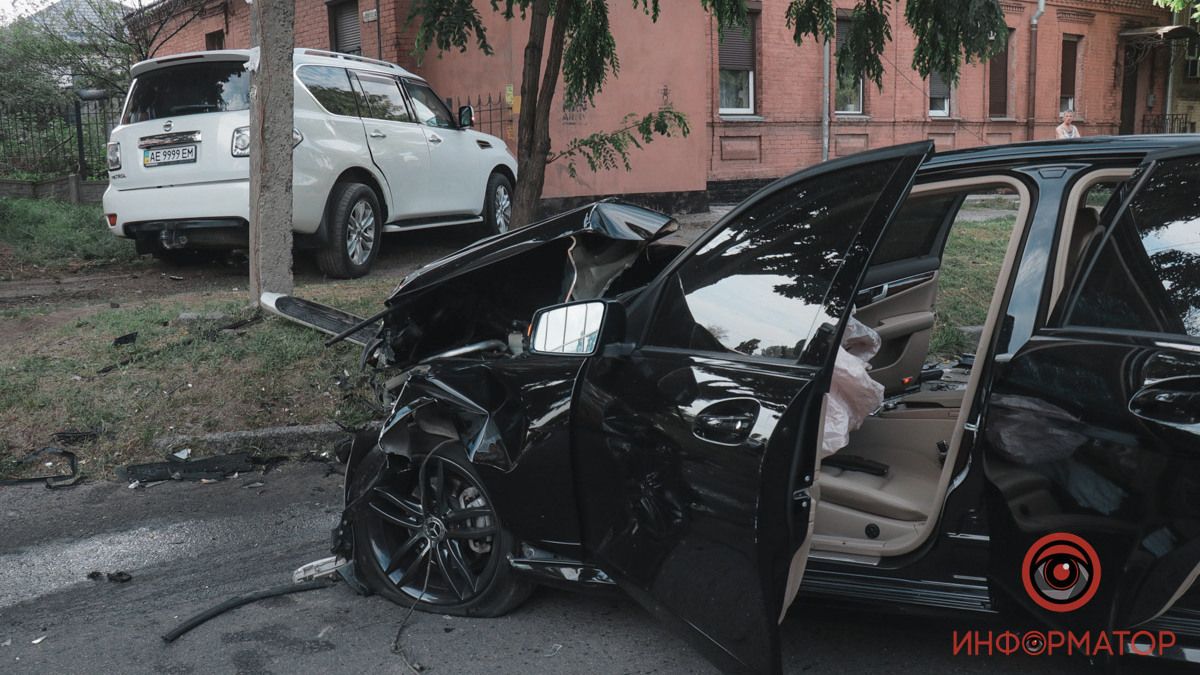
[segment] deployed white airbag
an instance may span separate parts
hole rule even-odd
[[[878,333],[851,316],[849,320],[835,360],[830,391],[826,399],[826,409],[819,461],[849,444],[849,433],[860,428],[866,417],[881,406],[885,387],[871,378],[869,374],[869,362],[879,351],[881,343]]]

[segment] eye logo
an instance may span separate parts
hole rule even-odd
[[[1041,607],[1049,611],[1062,613],[1076,610],[1091,600],[1098,589],[1101,576],[1101,568],[1099,558],[1092,546],[1080,537],[1067,533],[1054,533],[1042,537],[1031,546],[1025,555],[1022,567],[1022,579],[1026,591],[1032,600]]]

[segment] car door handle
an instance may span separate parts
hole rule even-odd
[[[1169,425],[1191,427],[1200,426],[1200,378],[1192,377],[1178,377],[1159,381],[1138,391],[1131,399],[1129,405],[1130,412],[1141,418]]]
[[[386,134],[378,130],[374,130],[368,135],[372,138],[385,138]]]
[[[442,143],[443,139],[436,134],[431,133],[428,138],[429,142],[436,145]]]
[[[760,406],[754,399],[736,399],[716,403],[704,409],[694,418],[693,433],[699,438],[717,443],[733,445],[746,441],[751,435],[758,417]]]

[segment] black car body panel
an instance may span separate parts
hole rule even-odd
[[[928,158],[926,143],[889,149],[820,165],[760,190],[686,249],[658,241],[673,229],[669,218],[624,205],[600,204],[480,242],[409,277],[389,300],[381,334],[366,347],[366,360],[402,371],[390,384],[395,407],[372,448],[356,447],[349,456],[346,511],[335,548],[347,554],[356,504],[388,456],[416,460],[440,437],[455,437],[465,446],[504,522],[533,555],[560,561],[581,584],[611,579],[657,615],[671,620],[719,665],[730,671],[778,671],[778,631],[794,554],[803,550],[813,510],[814,440],[833,353],[860,290],[909,269],[937,269],[939,258],[872,267],[869,261],[911,185],[976,176],[1007,176],[1027,189],[1030,209],[1013,242],[1017,263],[998,297],[996,330],[979,349],[979,389],[963,405],[968,420],[933,535],[911,553],[869,561],[811,555],[802,592],[883,606],[994,613],[1001,607],[1020,610],[1021,620],[1069,630],[1164,626],[1200,640],[1200,604],[1189,590],[1200,568],[1200,340],[1165,307],[1200,312],[1188,289],[1200,287],[1200,279],[1180,278],[1162,295],[1128,214],[1137,189],[1152,184],[1156,157],[1110,201],[1101,218],[1105,234],[1088,247],[1079,273],[1067,278],[1062,294],[1052,291],[1067,194],[1081,177],[1106,169],[1131,170],[1161,150],[1195,160],[1197,137],[1159,136],[1025,144],[952,152]],[[1094,545],[1104,576],[1094,600],[1077,612],[1052,612],[1036,605],[1022,583],[1025,555],[1035,540],[1059,532],[1073,532]],[[627,316],[625,337],[587,358],[531,353],[519,342],[535,309],[590,297],[619,301]],[[821,251],[821,233],[796,220],[797,237],[774,250],[768,204],[807,205],[806,183],[880,161],[894,161],[873,185],[825,206],[846,209],[863,199],[863,219],[835,247]],[[1144,288],[1134,326],[1079,320],[1080,296],[1094,268],[1113,265],[1114,248],[1124,267],[1117,288]],[[805,316],[787,340],[748,326],[723,326],[697,297],[715,307],[768,295],[794,302],[772,316]],[[737,273],[736,251],[764,245],[753,274],[778,276],[766,288],[722,288]],[[1174,234],[1199,238],[1200,208],[1181,205]],[[728,436],[734,418],[753,421],[746,432]],[[451,350],[488,343],[466,355]]]

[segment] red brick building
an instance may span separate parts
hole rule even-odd
[[[935,76],[925,81],[910,66],[916,39],[903,23],[903,2],[892,5],[893,41],[884,57],[886,72],[882,89],[851,79],[839,82],[832,62],[826,70],[826,46],[812,41],[796,46],[783,19],[788,0],[752,0],[752,30],[721,39],[697,0],[666,5],[657,25],[627,3],[611,4],[612,21],[622,67],[589,110],[565,110],[553,120],[552,138],[560,145],[573,137],[617,127],[627,113],[644,113],[667,104],[687,114],[693,132],[686,138],[660,139],[633,155],[633,170],[592,174],[582,167],[576,179],[556,163],[547,170],[547,198],[644,193],[662,206],[701,205],[709,188],[720,199],[829,157],[925,138],[935,139],[939,150],[1053,137],[1060,110],[1072,109],[1084,135],[1139,132],[1163,112],[1170,49],[1128,49],[1136,28],[1167,25],[1171,16],[1147,0],[1046,0],[1041,13],[1036,0],[1002,0],[1009,32],[1007,52],[988,63],[966,66],[954,87]],[[296,43],[300,46],[345,51],[393,61],[429,79],[444,97],[517,95],[526,27],[521,21],[505,22],[481,4],[495,53],[488,57],[477,51],[428,56],[419,64],[413,54],[413,34],[406,21],[410,0],[297,0]],[[249,47],[249,6],[241,0],[221,0],[169,42],[159,54],[214,48]],[[835,0],[835,6],[849,8],[853,1]]]

